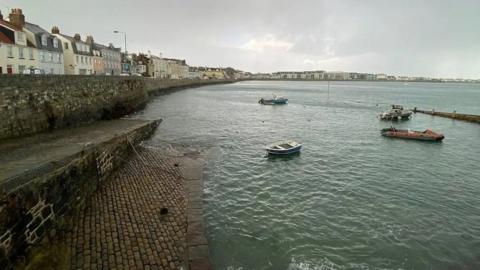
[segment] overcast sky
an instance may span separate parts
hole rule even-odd
[[[133,52],[162,53],[164,57],[187,59],[188,65],[203,66],[230,66],[247,71],[256,72],[315,70],[368,72],[413,76],[480,78],[480,0],[462,1],[406,1],[332,1],[234,0],[137,0],[133,1],[103,0],[0,0],[0,7],[5,18],[9,8],[21,7],[28,21],[38,24],[48,30],[54,25],[59,26],[61,32],[71,35],[76,33],[93,35],[96,41],[107,44],[111,42],[123,48],[123,36],[112,34],[113,30],[127,31],[127,50]]]

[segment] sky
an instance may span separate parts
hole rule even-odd
[[[49,30],[55,25],[65,34],[93,35],[96,42],[124,47],[124,35],[112,33],[116,30],[127,32],[127,48],[129,52],[148,52],[170,58],[186,59],[188,65],[198,66],[225,67],[229,66],[246,71],[261,72],[318,70],[381,73],[392,75],[480,79],[480,0],[430,0],[377,0],[340,1],[304,0],[289,1],[279,0],[134,0],[84,0],[80,1],[62,0],[0,0],[0,9],[5,18],[10,8],[22,8],[27,20]]]

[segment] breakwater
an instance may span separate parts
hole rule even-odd
[[[433,110],[427,111],[429,110],[420,110],[416,108],[414,108],[413,112],[418,113],[428,114],[430,115],[443,117],[458,120],[476,123],[480,123],[480,115],[463,114],[454,112],[450,113],[446,112],[437,112]]]
[[[73,127],[86,122],[113,119],[129,114],[143,107],[148,101],[150,96],[165,92],[169,90],[219,83],[233,82],[229,80],[208,81],[194,80],[167,80],[137,77],[87,76],[39,76],[19,75],[11,76],[1,75],[0,80],[0,139],[14,138],[53,130],[58,128]]]

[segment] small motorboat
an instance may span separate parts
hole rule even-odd
[[[413,112],[409,110],[404,110],[402,106],[400,105],[391,105],[391,109],[380,114],[379,116],[381,120],[407,120],[412,116]]]
[[[267,153],[273,155],[285,155],[292,154],[300,152],[302,146],[303,145],[294,141],[285,141],[283,142],[279,142],[268,145],[266,148]]]
[[[381,130],[381,133],[383,136],[395,138],[410,139],[428,141],[440,141],[444,139],[444,135],[439,133],[437,133],[429,129],[422,131],[400,130],[393,127],[389,127],[391,128],[386,128]]]
[[[281,105],[286,104],[288,103],[288,99],[284,97],[278,97],[275,95],[273,95],[273,98],[269,99],[264,99],[263,97],[257,102],[264,105]]]

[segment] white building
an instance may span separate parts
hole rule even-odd
[[[94,64],[92,50],[91,46],[82,40],[79,34],[75,34],[74,37],[66,36],[68,35],[61,34],[58,27],[52,27],[52,34],[58,38],[62,42],[64,59],[65,74],[74,75],[90,75],[94,74]]]
[[[42,28],[37,25],[26,22],[23,29],[27,35],[27,40],[34,46],[35,46],[38,52],[37,62],[37,67],[45,72],[45,74],[64,74],[65,72],[63,61],[63,52],[62,45],[59,39],[52,35],[48,32]]]
[[[5,21],[0,12],[0,74],[18,74],[23,72],[23,70],[28,69],[37,68],[38,51],[32,46],[28,46],[27,35],[22,29],[25,24],[25,19],[21,9],[13,9],[9,15],[9,22]]]

